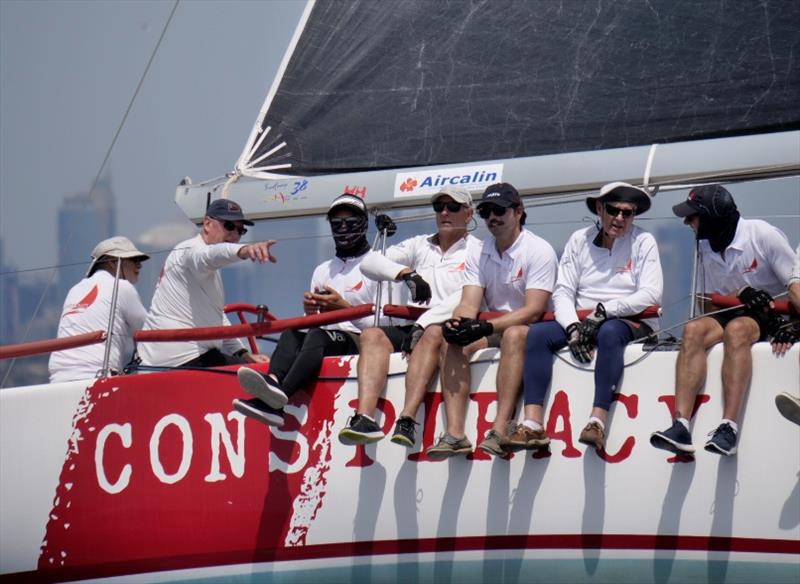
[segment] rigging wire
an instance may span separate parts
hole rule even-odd
[[[142,74],[110,144],[94,178],[89,191],[89,195],[83,204],[84,208],[93,195],[102,174],[107,164],[111,154],[132,109],[135,101],[142,87],[179,4],[181,0],[174,0],[174,4]],[[29,334],[47,295],[54,282],[57,271],[54,269],[51,274],[22,336],[22,343],[26,342]],[[16,359],[12,359],[0,383],[0,388],[4,386],[6,381],[9,377],[14,366]],[[64,247],[68,248],[76,232],[76,228],[74,224],[70,229]]]

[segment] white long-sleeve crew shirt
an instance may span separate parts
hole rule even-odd
[[[82,280],[70,289],[64,303],[58,329],[58,339],[101,330],[107,331],[109,322],[115,277],[104,270],[97,270],[94,274]],[[112,333],[109,367],[120,370],[127,364],[133,353],[133,333],[142,328],[146,315],[146,311],[134,286],[126,280],[120,279],[118,289],[116,311]],[[49,360],[50,382],[54,383],[93,378],[102,368],[105,349],[105,343],[100,343],[52,353]]]
[[[450,318],[459,301],[465,280],[467,254],[471,248],[479,252],[480,240],[469,234],[452,245],[447,251],[443,251],[438,243],[438,237],[434,235],[421,235],[410,238],[388,248],[385,256],[373,251],[365,258],[361,268],[364,275],[373,280],[382,281],[393,281],[401,270],[408,268],[415,270],[431,287],[431,299],[429,304],[415,304],[429,309],[415,323],[424,328],[432,324],[440,323]]]
[[[777,228],[762,220],[751,220],[739,218],[734,238],[725,250],[725,258],[711,249],[708,239],[699,241],[700,265],[700,277],[706,293],[716,292],[725,295],[735,295],[741,288],[748,286],[765,291],[774,296],[786,291],[794,263],[794,254],[785,234]]]
[[[798,244],[795,254],[793,268],[789,280],[787,287],[793,285],[791,284],[800,283],[800,244]]]
[[[475,285],[484,289],[484,298],[487,310],[509,312],[523,307],[525,303],[525,291],[531,289],[536,289],[552,292],[555,286],[558,263],[556,253],[547,241],[524,228],[513,245],[500,256],[497,250],[495,238],[490,235],[467,256],[466,266],[465,285]]]
[[[219,269],[242,260],[237,255],[243,244],[225,243],[207,244],[200,234],[178,244],[168,256],[161,274],[144,326],[144,330],[154,330],[221,326],[231,324],[224,313],[224,291]],[[155,366],[177,366],[187,362],[214,348],[231,355],[245,347],[239,339],[220,340],[147,343],[139,343],[138,351],[144,365]]]
[[[658,248],[654,237],[646,231],[634,225],[628,233],[614,240],[611,251],[594,243],[598,233],[597,227],[591,226],[574,232],[567,243],[559,263],[557,284],[553,297],[556,321],[564,328],[578,320],[576,309],[594,309],[598,303],[603,303],[609,317],[628,317],[639,313],[650,306],[661,304],[663,292],[663,277]],[[656,331],[658,318],[643,321]]]

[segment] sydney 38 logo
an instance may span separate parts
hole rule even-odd
[[[503,164],[487,164],[453,168],[441,169],[435,172],[426,172],[422,171],[414,172],[398,173],[395,178],[394,198],[399,198],[425,196],[437,193],[445,186],[457,186],[475,191],[482,190],[488,185],[502,181]]]
[[[265,184],[264,188],[270,195],[269,200],[277,201],[285,203],[303,198],[302,195],[309,185],[309,181],[305,179],[295,180],[290,182],[286,181],[269,182]]]

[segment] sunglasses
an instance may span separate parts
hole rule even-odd
[[[465,207],[460,203],[452,201],[450,202],[437,202],[439,201],[432,203],[433,210],[437,213],[442,213],[445,208],[451,213],[457,213]]]
[[[604,203],[605,212],[612,217],[616,217],[620,214],[626,219],[631,217],[635,212],[634,210],[630,209],[623,209],[615,206],[609,203]]]
[[[220,222],[225,230],[229,232],[236,230],[239,234],[241,236],[245,235],[248,231],[245,227],[239,227],[232,221],[215,218],[216,220]]]
[[[510,207],[503,207],[496,205],[489,205],[484,205],[479,208],[478,211],[479,216],[483,219],[488,219],[492,214],[498,217],[504,216],[509,209],[517,208],[517,205],[513,205]]]
[[[362,222],[362,218],[358,217],[349,217],[343,218],[335,217],[331,217],[329,220],[332,229],[336,230],[340,230],[345,227],[350,230],[360,227]]]

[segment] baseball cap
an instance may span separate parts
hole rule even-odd
[[[461,187],[449,186],[445,186],[438,192],[431,197],[431,203],[436,202],[437,199],[442,196],[448,196],[456,202],[460,203],[468,207],[473,207],[473,201],[469,191]]]
[[[694,188],[690,191],[685,201],[673,206],[673,213],[679,217],[685,217],[695,214],[699,214],[714,217],[723,217],[735,212],[737,208],[732,196],[725,188],[718,184],[705,185]]]
[[[514,206],[521,206],[522,204],[520,196],[516,188],[512,185],[508,183],[496,183],[487,187],[484,192],[480,201],[477,206],[479,208],[485,204],[493,204],[506,208]]]
[[[99,260],[105,256],[126,259],[133,258],[137,258],[141,261],[147,260],[150,256],[138,250],[132,242],[127,238],[123,236],[116,236],[104,240],[98,243],[92,251],[92,261],[86,274],[86,277],[91,276],[98,266]]]
[[[246,220],[240,205],[234,201],[229,199],[216,199],[210,203],[206,211],[206,216],[216,219],[234,221],[241,221],[246,225],[251,226],[255,224],[252,221]]]
[[[346,193],[339,196],[332,202],[328,212],[328,217],[336,207],[345,206],[354,209],[356,212],[365,216],[367,215],[367,209],[366,204],[362,198],[352,194]]]
[[[605,185],[600,188],[600,197],[587,197],[586,204],[588,208],[593,214],[597,214],[596,207],[596,202],[600,201],[604,203],[615,202],[622,202],[636,204],[636,216],[645,213],[651,207],[651,200],[647,192],[642,189],[621,181],[616,181]]]

